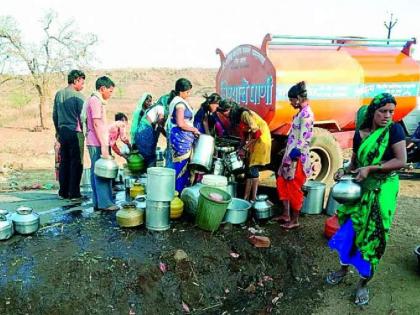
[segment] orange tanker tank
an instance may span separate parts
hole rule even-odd
[[[308,95],[315,117],[315,136],[312,142],[311,158],[313,163],[314,173],[313,178],[322,181],[330,181],[334,172],[342,163],[342,153],[340,148],[350,148],[354,127],[355,114],[361,105],[368,104],[375,95],[381,92],[388,92],[394,95],[398,104],[393,120],[399,121],[416,107],[420,76],[420,67],[410,55],[411,46],[415,43],[415,39],[401,39],[388,40],[346,37],[316,37],[276,36],[266,35],[261,48],[250,45],[241,45],[235,48],[225,56],[221,50],[217,50],[221,60],[221,66],[217,74],[216,83],[217,90],[223,98],[231,98],[241,105],[246,106],[260,114],[267,122],[273,135],[273,161],[279,161],[277,155],[284,145],[284,138],[288,133],[294,111],[290,105],[287,96],[288,89],[297,82],[304,80],[307,84]]]

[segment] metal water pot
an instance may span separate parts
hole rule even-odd
[[[10,238],[13,234],[14,233],[13,222],[9,220],[8,219],[6,216],[7,215],[7,211],[5,209],[5,212],[1,212],[0,215],[0,240],[6,240]]]
[[[345,204],[351,204],[356,202],[361,199],[362,191],[361,186],[355,182],[353,177],[349,175],[343,175],[339,180],[332,188],[331,194],[334,199],[340,203]]]
[[[102,157],[95,162],[94,170],[94,174],[99,177],[110,179],[114,179],[117,177],[119,168],[117,162],[116,162],[114,157],[110,156],[106,158]]]
[[[215,140],[212,136],[204,134],[200,134],[199,138],[197,140],[194,145],[192,156],[190,161],[190,165],[194,167],[199,169],[203,169],[206,171],[210,171],[212,166],[213,157]]]
[[[257,196],[255,201],[252,207],[254,210],[254,214],[257,220],[258,219],[267,219],[271,217],[272,215],[272,208],[273,204],[272,202],[268,200],[268,196],[264,194],[262,194]]]
[[[12,214],[11,218],[14,224],[14,227],[17,233],[22,234],[31,234],[37,231],[39,227],[40,223],[40,216],[35,211],[34,213],[32,208],[24,206],[22,206],[17,209],[15,213]]]
[[[143,224],[144,211],[138,208],[137,209],[137,204],[133,202],[128,202],[123,204],[121,209],[116,213],[116,219],[118,224],[122,227],[134,227]]]
[[[231,173],[236,173],[241,171],[244,167],[244,163],[240,158],[237,153],[238,152],[231,152],[226,156],[225,161],[227,168]]]
[[[213,174],[216,175],[224,175],[224,164],[223,159],[219,158],[217,158],[214,162],[213,170]]]

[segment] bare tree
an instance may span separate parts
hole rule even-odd
[[[21,32],[17,25],[16,21],[10,16],[0,16],[0,67],[3,69],[7,68],[8,75],[3,75],[0,81],[5,80],[10,80],[11,77],[21,79],[29,82],[35,89],[39,98],[39,123],[41,128],[45,128],[45,117],[48,96],[51,94],[51,81],[54,73],[62,73],[74,68],[85,68],[93,58],[90,50],[97,43],[97,39],[96,35],[88,33],[80,33],[77,28],[73,20],[67,21],[63,24],[59,23],[58,15],[52,11],[48,11],[41,21],[43,32],[43,39],[38,43],[27,43],[22,39]],[[20,74],[29,72],[29,76],[23,76]]]

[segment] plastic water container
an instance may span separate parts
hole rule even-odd
[[[226,176],[210,174],[207,174],[203,176],[201,183],[206,186],[217,188],[221,189],[227,192],[228,192],[228,180]]]

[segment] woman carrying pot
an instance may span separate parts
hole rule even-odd
[[[219,120],[216,113],[219,106],[219,104],[222,99],[219,94],[215,93],[211,93],[209,97],[206,93],[204,96],[205,100],[201,105],[200,109],[196,113],[194,117],[194,125],[200,132],[205,134],[212,135],[223,136],[223,129]]]
[[[130,130],[131,138],[131,143],[134,143],[135,135],[136,131],[138,127],[142,117],[147,109],[152,105],[152,96],[151,94],[146,92],[142,96],[138,102],[135,110],[133,114],[133,118]]]
[[[284,210],[282,215],[276,219],[283,223],[281,226],[286,229],[291,229],[299,227],[298,218],[303,202],[303,194],[302,187],[312,172],[309,154],[310,145],[313,133],[313,127],[314,117],[307,98],[306,84],[302,81],[289,88],[288,95],[291,106],[299,111],[293,117],[291,128],[288,138],[284,155],[278,171],[277,183],[276,184],[279,197],[283,204]]]
[[[162,130],[164,134],[163,125],[164,127],[164,109],[163,105],[159,104],[154,104],[146,110],[140,121],[134,137],[135,143],[139,152],[143,157],[145,161],[146,168],[156,166],[156,149],[159,135]]]
[[[169,115],[166,129],[168,130],[167,139],[168,137],[172,156],[172,168],[175,169],[176,175],[176,190],[180,193],[189,184],[190,174],[188,168],[194,140],[201,133],[197,128],[193,126],[194,114],[192,109],[187,101],[191,93],[192,85],[190,81],[184,78],[181,78],[176,81],[175,90],[171,91],[169,99]]]
[[[404,132],[401,126],[392,122],[396,101],[390,93],[381,93],[373,99],[367,109],[362,123],[355,133],[353,140],[353,155],[348,169],[340,169],[335,176],[337,180],[345,173],[350,172],[355,174],[355,181],[359,182],[362,188],[362,197],[356,204],[341,206],[337,211],[338,216],[341,227],[329,242],[329,246],[338,252],[341,266],[339,270],[329,274],[326,279],[327,283],[334,285],[339,284],[348,273],[349,265],[353,265],[359,273],[360,279],[356,289],[355,304],[360,305],[368,304],[369,298],[369,292],[367,285],[377,268],[379,261],[384,253],[396,207],[397,197],[399,189],[399,179],[396,171],[405,166],[406,161],[405,138]]]
[[[239,106],[238,104],[231,100],[222,100],[219,105],[218,111],[225,117],[228,118],[231,128],[237,128],[241,138],[244,139],[244,144],[243,149],[250,154],[246,160],[246,181],[244,197],[245,200],[255,201],[257,193],[259,181],[259,167],[266,165],[270,163],[271,145],[271,135],[267,123],[256,113],[244,107]]]

